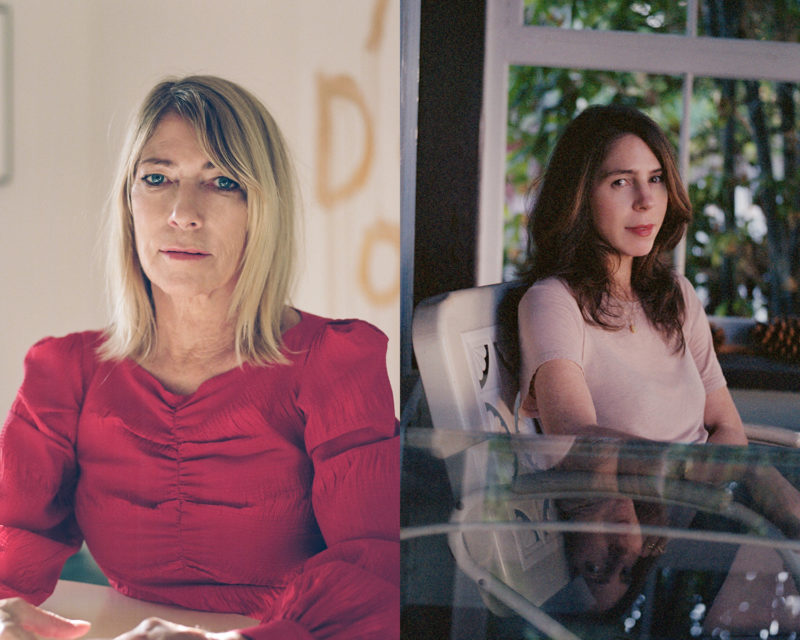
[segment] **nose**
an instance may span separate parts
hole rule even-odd
[[[654,202],[654,196],[652,191],[653,187],[649,182],[638,186],[636,192],[634,206],[637,210],[645,211],[652,207]]]
[[[199,199],[190,185],[179,184],[176,190],[171,212],[169,218],[170,225],[186,230],[190,229],[199,228],[202,224],[202,217]]]

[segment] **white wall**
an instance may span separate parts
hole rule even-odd
[[[14,114],[15,174],[11,183],[0,187],[0,300],[4,300],[0,338],[0,406],[8,407],[21,378],[23,353],[38,337],[103,326],[106,318],[101,261],[100,230],[103,206],[126,121],[150,87],[167,74],[212,73],[240,82],[263,100],[281,126],[295,157],[305,201],[305,264],[294,298],[296,306],[321,315],[367,318],[391,337],[388,364],[397,399],[399,358],[399,0],[304,0],[298,3],[281,0],[136,0],[0,0],[11,7],[14,33]],[[320,194],[319,180],[324,162],[331,169],[327,187],[342,186],[362,167],[362,179],[351,193],[333,201]],[[367,120],[374,132],[371,161],[364,167]],[[330,116],[327,151],[319,143],[325,113]],[[352,88],[360,103],[336,93],[336,87]]]
[[[97,175],[90,143],[94,122],[89,108],[90,64],[88,3],[50,3],[42,0],[17,0],[10,2],[13,25],[14,93],[14,173],[12,183],[0,186],[0,303],[3,307],[0,336],[0,401],[4,414],[21,379],[23,355],[31,343],[42,336],[103,325],[103,286],[95,265],[96,234],[104,175]]]

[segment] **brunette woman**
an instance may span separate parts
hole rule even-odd
[[[526,273],[532,285],[519,304],[522,410],[539,418],[546,434],[582,433],[591,427],[608,429],[631,436],[664,441],[746,444],[742,423],[728,390],[713,349],[709,325],[701,305],[688,280],[672,272],[667,255],[680,241],[692,213],[667,137],[651,119],[635,109],[621,106],[597,106],[586,109],[569,125],[554,150],[530,216],[529,227],[530,245]]]

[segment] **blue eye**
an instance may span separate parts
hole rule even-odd
[[[225,176],[221,176],[214,179],[215,184],[220,190],[227,191],[234,191],[239,189],[240,185],[235,181]]]
[[[148,174],[143,176],[142,179],[145,183],[151,186],[160,186],[166,181],[166,177],[162,174],[153,173],[155,174]]]

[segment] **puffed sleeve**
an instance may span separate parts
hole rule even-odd
[[[272,621],[241,632],[253,640],[368,640],[384,640],[399,637],[399,519],[400,451],[392,395],[385,364],[386,337],[371,325],[358,321],[328,322],[311,348],[303,373],[298,402],[306,417],[305,444],[314,465],[312,496],[314,512],[328,548],[308,560],[278,601]]]
[[[695,362],[707,394],[719,388],[726,386],[726,381],[714,349],[712,336],[709,321],[693,287],[687,278],[680,276],[678,280],[683,293],[686,309],[686,317],[684,323],[684,335],[687,347]]]
[[[520,373],[520,393],[522,398],[527,398],[533,377],[540,366],[546,362],[557,359],[571,360],[583,368],[583,348],[585,329],[585,323],[577,303],[567,285],[557,278],[547,278],[532,285],[521,299],[518,308],[520,351],[521,362]],[[534,417],[538,417],[538,410],[534,403],[524,408]]]
[[[83,395],[82,338],[78,334],[65,338],[42,340],[31,348],[26,357],[24,380],[0,433],[0,597],[19,596],[37,605],[50,596],[66,559],[78,549],[82,540],[73,515],[72,504],[77,472],[74,444],[78,418]]]

